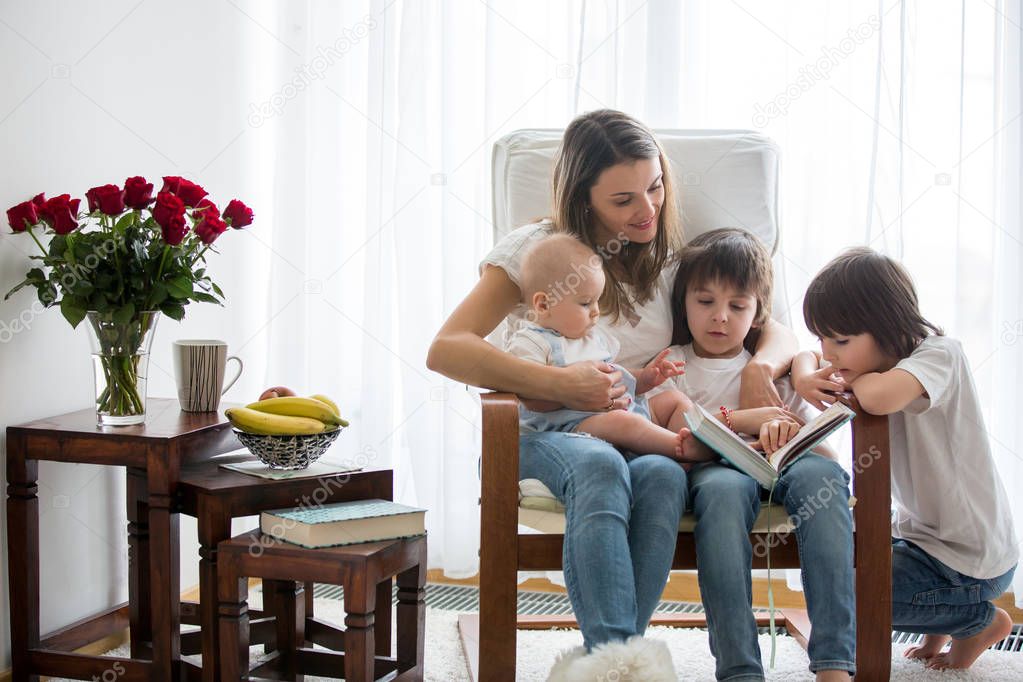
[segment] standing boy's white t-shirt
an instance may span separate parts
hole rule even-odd
[[[911,402],[903,411],[890,415],[892,494],[895,505],[893,535],[916,544],[933,557],[962,574],[984,580],[1007,573],[1018,561],[1017,543],[1007,495],[996,470],[968,362],[959,342],[944,336],[929,336],[907,357],[894,367],[912,374],[923,386],[927,394]]]
[[[630,316],[623,315],[613,324],[608,316],[602,314],[597,325],[619,341],[621,346],[615,362],[623,367],[632,368],[644,367],[661,350],[671,344],[672,318],[670,302],[671,287],[677,270],[677,262],[663,269],[655,285],[652,298],[642,303],[635,302],[632,286],[624,287],[633,304]],[[500,266],[521,291],[521,265],[524,255],[535,242],[555,233],[551,221],[542,221],[515,229],[499,241],[480,264],[480,273],[488,265]],[[526,320],[528,309],[523,300],[507,316],[503,336],[497,343],[501,348],[506,347],[513,334]]]

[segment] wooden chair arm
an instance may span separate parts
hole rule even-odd
[[[499,543],[508,542],[508,534],[517,535],[519,462],[519,416],[517,395],[510,393],[489,392],[481,394],[482,419],[481,498],[481,547],[485,547],[488,542]]]

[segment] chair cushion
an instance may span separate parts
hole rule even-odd
[[[533,530],[550,534],[563,534],[565,530],[564,508],[556,499],[537,497],[522,499],[518,512],[518,523]],[[782,506],[775,504],[764,504],[761,509],[752,529],[752,533],[785,533],[792,532],[795,527]],[[691,533],[695,530],[696,518],[692,513],[686,513],[680,521],[679,532]]]
[[[519,524],[540,532],[554,534],[563,534],[565,529],[564,507],[541,481],[534,479],[520,480]],[[766,504],[761,506],[760,512],[754,523],[752,532],[757,533],[773,532],[778,533],[790,532],[795,528],[782,505]],[[679,525],[679,531],[689,533],[694,531],[696,524],[696,517],[688,512],[682,518]]]
[[[759,236],[773,251],[777,247],[778,183],[779,150],[773,141],[757,132],[736,130],[654,130],[670,162],[683,213],[687,240],[711,229],[725,226],[744,227]],[[563,134],[561,129],[528,129],[512,132],[495,143],[492,160],[494,243],[513,229],[550,214],[552,161]]]

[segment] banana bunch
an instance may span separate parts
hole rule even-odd
[[[225,411],[226,416],[237,429],[249,433],[268,435],[304,435],[320,433],[349,425],[347,421],[340,417],[337,406],[332,400],[321,394],[310,397],[287,396],[269,398],[251,403],[243,408],[230,408]]]

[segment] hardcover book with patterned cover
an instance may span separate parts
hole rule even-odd
[[[425,534],[425,509],[411,507],[380,499],[371,499],[329,504],[306,508],[302,507],[261,512],[261,532],[281,540],[308,548],[338,546],[419,536]]]

